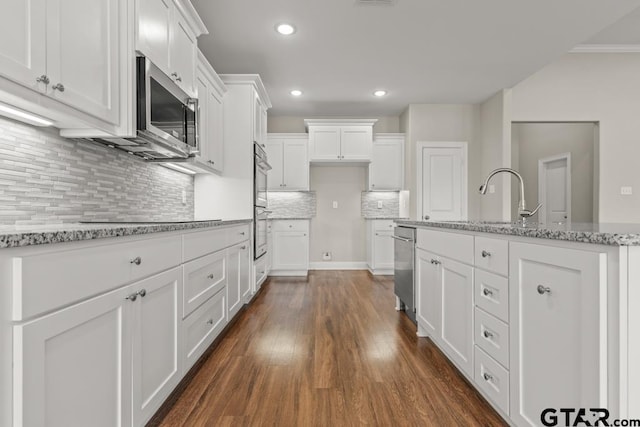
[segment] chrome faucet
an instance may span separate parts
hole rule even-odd
[[[540,204],[532,211],[526,209],[526,205],[524,193],[524,184],[522,176],[516,171],[510,168],[499,168],[492,171],[486,178],[484,183],[480,186],[479,190],[479,194],[486,195],[489,182],[493,176],[499,173],[509,173],[515,176],[519,181],[520,188],[519,192],[518,213],[522,220],[524,226],[526,222],[526,219],[531,217],[536,214],[542,205]]]

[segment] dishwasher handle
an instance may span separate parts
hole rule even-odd
[[[394,235],[389,236],[392,237],[394,239],[405,242],[414,242],[414,240],[401,237]]]

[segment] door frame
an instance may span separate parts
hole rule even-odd
[[[541,211],[538,215],[538,222],[546,224],[547,216],[546,189],[546,185],[545,180],[541,178],[544,174],[546,164],[560,160],[566,160],[567,167],[566,168],[566,176],[565,180],[566,184],[566,188],[565,193],[568,199],[566,213],[567,211],[567,222],[570,222],[572,218],[571,203],[571,153],[568,152],[563,153],[543,158],[538,160],[538,203],[542,203]]]
[[[416,144],[416,179],[417,183],[416,200],[416,212],[418,220],[423,220],[424,215],[423,210],[423,199],[422,195],[423,191],[423,151],[426,148],[458,148],[462,149],[463,157],[462,175],[461,179],[462,183],[462,202],[461,206],[462,210],[462,216],[461,221],[466,221],[468,218],[468,145],[466,141],[418,141]]]

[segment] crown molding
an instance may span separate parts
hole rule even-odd
[[[568,52],[570,53],[640,53],[640,44],[584,44],[582,45],[578,45]]]
[[[373,126],[379,119],[349,119],[333,118],[331,119],[304,119],[305,127],[307,128],[311,125],[338,126],[357,125],[366,125]]]
[[[220,74],[219,76],[225,85],[253,85],[258,95],[268,110],[272,105],[267,92],[259,74]]]

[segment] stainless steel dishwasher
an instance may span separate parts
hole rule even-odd
[[[396,226],[393,237],[394,241],[394,288],[397,299],[396,309],[400,311],[404,311],[411,320],[416,323],[415,293],[414,284],[415,237],[417,229],[403,226]]]

